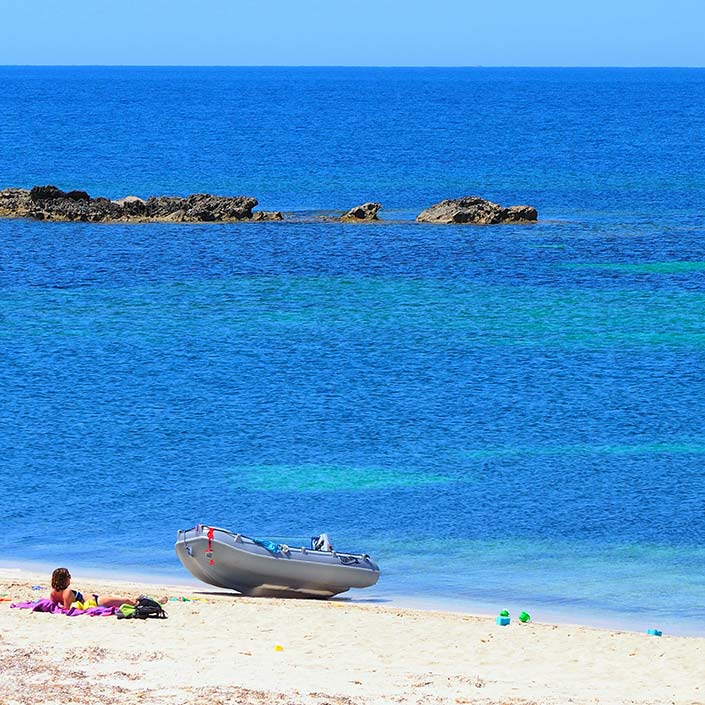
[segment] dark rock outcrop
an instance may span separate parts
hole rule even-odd
[[[41,220],[98,222],[143,222],[156,221],[179,222],[221,222],[283,220],[280,212],[256,212],[252,210],[258,203],[254,197],[240,196],[226,197],[207,194],[194,194],[184,198],[167,196],[151,197],[145,201],[139,197],[131,196],[113,201],[100,197],[92,198],[84,191],[73,191],[65,192],[55,186],[35,186],[32,190],[8,189],[0,192],[0,217],[23,217]]]
[[[242,196],[228,197],[213,196],[208,194],[194,194],[185,198],[173,197],[150,197],[145,204],[147,216],[152,219],[180,222],[214,222],[247,220],[252,219],[252,208],[258,204],[256,198]]]
[[[31,204],[27,213],[21,214],[25,217],[41,220],[100,222],[123,219],[124,215],[123,210],[120,206],[105,198],[91,198],[85,191],[75,191],[65,192],[54,186],[39,186],[33,188],[29,193]]]
[[[73,190],[66,193],[66,197],[70,200],[79,201],[91,201],[89,194],[87,192],[78,190]]]
[[[378,221],[378,212],[382,206],[380,203],[368,202],[351,209],[340,218],[341,221],[349,222],[372,221]]]
[[[52,185],[45,186],[34,186],[29,193],[30,198],[34,203],[45,201],[66,198],[67,194],[63,191]]]
[[[507,223],[525,223],[536,222],[538,215],[536,209],[530,206],[517,206],[505,207],[482,198],[469,196],[456,199],[444,200],[422,211],[416,218],[417,222],[452,224],[478,224],[483,225]]]
[[[531,206],[523,205],[511,206],[502,210],[502,222],[530,223],[537,221],[538,217],[537,209]]]

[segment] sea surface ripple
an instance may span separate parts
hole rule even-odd
[[[364,599],[412,599],[530,611],[536,616],[705,634],[705,215],[705,70],[0,68],[0,188],[48,183],[110,197],[203,191],[257,196],[262,208],[292,211],[302,220],[368,200],[381,200],[387,222],[368,226],[319,222],[111,225],[0,220],[0,518],[6,530],[3,560],[183,575],[172,548],[176,530],[200,521],[292,542],[327,529],[338,548],[367,551],[382,563],[383,579]],[[413,216],[435,200],[466,194],[537,206],[541,219],[535,226],[451,227],[415,225]]]

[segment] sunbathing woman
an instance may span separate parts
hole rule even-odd
[[[54,602],[58,604],[64,609],[68,610],[74,602],[79,602],[84,603],[85,599],[82,593],[70,587],[71,576],[67,568],[58,568],[52,572],[51,582],[52,590],[49,598]],[[110,596],[93,594],[92,596],[95,601],[97,606],[104,607],[119,607],[124,604],[132,605],[136,605],[138,599],[133,599],[114,596]],[[158,601],[163,604],[168,600],[165,596]]]

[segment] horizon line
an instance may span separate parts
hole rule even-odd
[[[696,70],[705,69],[705,65],[570,65],[516,65],[482,64],[445,65],[423,64],[394,65],[390,64],[238,64],[104,64],[76,63],[74,64],[0,64],[0,68],[285,68],[289,69],[294,68],[339,69],[343,68],[362,69],[578,69],[597,70],[602,69],[647,70],[659,69],[670,70]]]

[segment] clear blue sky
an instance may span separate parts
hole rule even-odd
[[[273,65],[455,66],[705,66],[705,0],[220,0],[0,0],[0,64]]]

